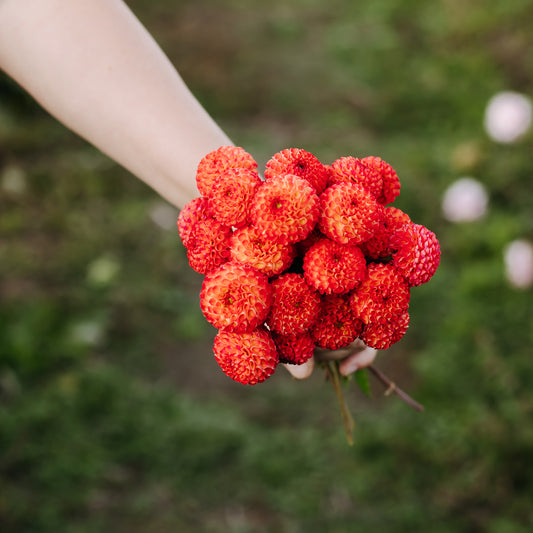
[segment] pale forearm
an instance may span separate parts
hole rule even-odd
[[[120,0],[0,0],[0,67],[19,83],[45,108],[55,117],[147,183],[175,205],[181,207],[197,194],[194,176],[198,161],[207,152],[231,142],[191,94],[170,62],[146,30]]]

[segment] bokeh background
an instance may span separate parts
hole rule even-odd
[[[354,447],[347,446],[335,396],[321,371],[300,383],[282,369],[261,386],[239,386],[221,373],[210,351],[214,333],[199,311],[198,294],[202,278],[189,268],[175,227],[177,212],[139,181],[52,119],[6,77],[0,77],[0,524],[1,532],[91,533],[96,532],[189,533],[405,531],[518,533],[531,531],[533,523],[533,322],[529,240],[533,239],[533,133],[529,125],[533,90],[533,2],[525,0],[468,1],[254,0],[130,0],[129,5],[156,38],[202,103],[236,143],[250,151],[262,166],[274,152],[292,146],[309,150],[326,163],[345,155],[379,155],[395,167],[403,185],[396,205],[437,234],[442,246],[441,266],[431,282],[412,291],[410,329],[402,341],[378,355],[376,365],[425,406],[424,413],[414,412],[369,375],[372,397],[367,399],[352,381],[344,391],[356,422]],[[508,99],[488,118],[491,98],[509,90],[519,99]],[[451,186],[468,176],[470,185],[442,207]],[[522,241],[521,253],[506,261],[509,244]]]

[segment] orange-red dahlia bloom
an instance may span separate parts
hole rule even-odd
[[[201,309],[208,322],[218,329],[225,329],[236,332],[250,331],[263,324],[269,312],[272,301],[272,290],[267,277],[256,269],[248,265],[227,262],[205,276],[200,295],[200,303]]]
[[[360,248],[356,246],[340,244],[327,238],[322,238],[310,247],[306,253],[303,260],[304,277],[308,284],[322,294],[341,294],[346,293],[358,286],[365,278],[367,273],[366,260]]]
[[[391,263],[373,263],[368,266],[368,275],[359,287],[351,293],[351,304],[353,312],[365,323],[386,323],[394,320],[409,308],[410,292],[407,282]]]
[[[197,188],[202,196],[207,196],[212,187],[214,180],[228,169],[233,168],[245,168],[253,171],[257,168],[257,164],[253,157],[241,147],[231,146],[222,146],[217,149],[205,155],[198,164],[196,178]]]
[[[243,168],[230,168],[223,173],[214,180],[211,188],[207,195],[209,206],[213,216],[223,224],[237,228],[244,226],[249,222],[249,215],[250,203],[257,189],[262,182],[257,172]]]
[[[392,263],[400,273],[404,276],[411,287],[420,285],[429,281],[436,271],[439,265],[441,252],[439,242],[435,234],[423,225],[410,223],[403,226],[392,234],[390,247],[393,249]]]
[[[341,244],[360,244],[370,239],[378,229],[382,216],[383,208],[362,185],[350,182],[342,182],[333,185],[325,190],[320,197],[321,210],[318,224],[321,231],[331,239]]]
[[[193,227],[188,239],[187,255],[190,266],[195,270],[201,274],[206,274],[222,264],[228,261],[230,257],[230,245],[232,233],[231,229],[212,218],[208,218],[204,220],[198,220]]]
[[[262,231],[271,240],[289,244],[305,239],[314,228],[317,222],[319,213],[319,199],[315,191],[308,181],[303,178],[293,175],[285,175],[283,176],[274,176],[259,187],[252,201],[251,212],[251,218],[253,225]]]
[[[294,335],[308,330],[316,320],[320,309],[321,301],[319,294],[307,284],[303,276],[296,273],[286,273],[271,281],[273,299],[267,323],[270,329],[284,335]]]
[[[293,260],[295,255],[294,246],[274,241],[257,228],[248,226],[239,229],[234,232],[231,241],[231,257],[233,261],[250,265],[254,267],[267,276],[271,277],[281,273],[289,267]]]
[[[311,153],[305,150],[297,148],[289,148],[275,154],[267,163],[265,169],[265,179],[267,180],[275,176],[290,174],[298,176],[307,180],[315,190],[318,195],[322,193],[326,186],[329,174],[325,166]]]
[[[323,297],[321,309],[317,320],[311,329],[311,335],[317,346],[325,349],[334,350],[342,348],[353,342],[361,333],[364,323],[353,314],[348,297],[335,295],[327,295]]]
[[[388,348],[403,338],[409,326],[409,313],[406,311],[394,320],[384,323],[370,323],[365,325],[360,337],[364,341],[366,345],[373,348],[382,350]]]
[[[285,363],[300,365],[309,360],[314,355],[315,344],[309,332],[305,332],[298,334],[284,335],[274,332],[273,331],[272,336],[277,348],[280,360],[280,362]]]
[[[250,332],[238,333],[226,331],[219,331],[214,340],[213,350],[216,360],[224,373],[234,380],[242,384],[253,385],[263,382],[275,372],[279,359],[275,344],[270,334],[263,326]]]

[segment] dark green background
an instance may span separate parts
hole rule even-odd
[[[487,100],[502,89],[533,95],[532,1],[396,0],[200,1],[132,0],[129,4],[160,43],[196,95],[235,142],[249,150],[262,166],[274,152],[290,146],[306,148],[326,163],[345,155],[379,155],[395,167],[403,185],[396,205],[437,234],[442,245],[442,265],[430,283],[412,290],[410,330],[401,342],[379,355],[376,364],[427,408],[419,414],[392,396],[383,398],[383,387],[370,376],[373,398],[367,399],[352,382],[345,392],[356,422],[355,446],[347,447],[334,393],[320,371],[304,382],[294,382],[282,368],[264,385],[245,388],[221,374],[210,350],[214,332],[206,323],[197,305],[201,277],[190,270],[174,224],[177,214],[144,185],[54,121],[5,77],[0,78],[0,483],[0,528],[1,532],[111,533],[324,532],[528,532],[533,524],[533,383],[531,290],[514,290],[504,279],[503,249],[513,238],[533,239],[532,132],[512,146],[491,142],[482,126]],[[465,174],[478,178],[490,192],[488,216],[476,222],[456,226],[443,220],[439,204],[448,185]],[[167,230],[154,223],[154,209],[168,222]]]

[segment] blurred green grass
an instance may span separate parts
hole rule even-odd
[[[498,91],[510,89],[533,95],[532,1],[509,0],[491,3],[421,0],[369,2],[299,0],[293,3],[220,1],[183,2],[132,0],[129,4],[155,36],[197,96],[235,142],[250,151],[261,165],[276,151],[293,145],[308,149],[326,163],[342,155],[379,155],[396,167],[403,185],[397,205],[439,235],[443,251],[441,267],[429,284],[412,290],[411,329],[402,341],[379,356],[377,364],[427,407],[418,414],[392,397],[381,399],[382,387],[372,381],[373,399],[365,399],[352,383],[346,393],[357,423],[354,448],[346,446],[334,395],[318,372],[307,382],[294,382],[282,371],[262,386],[243,388],[222,375],[211,354],[212,329],[206,325],[197,304],[201,278],[189,268],[173,222],[176,215],[151,190],[52,120],[5,77],[0,83],[0,530],[12,532],[247,532],[421,531],[515,533],[529,531],[533,518],[530,504],[533,491],[532,366],[533,317],[530,291],[510,288],[504,277],[503,249],[513,238],[533,238],[532,133],[513,145],[495,145],[483,131],[483,114],[489,98]],[[449,184],[465,174],[482,180],[490,195],[490,212],[480,221],[454,226],[440,215],[441,196]]]

